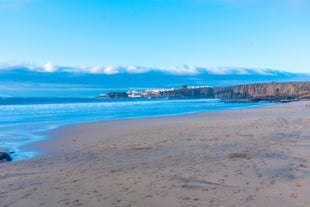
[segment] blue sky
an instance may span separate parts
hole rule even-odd
[[[131,65],[153,67],[162,67],[188,65],[207,67],[234,67],[269,68],[295,72],[310,72],[310,0],[141,0],[30,0],[0,0],[0,63],[9,63],[13,62],[43,64],[50,62],[57,65],[76,67],[76,66]]]

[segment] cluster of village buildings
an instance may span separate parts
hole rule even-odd
[[[130,90],[126,92],[128,97],[131,98],[136,98],[147,97],[145,98],[152,97],[160,97],[162,93],[172,91],[183,89],[187,89],[202,88],[207,86],[191,86],[181,85],[180,88],[176,89],[177,88],[171,88],[153,89],[148,89],[144,91],[142,91]],[[107,94],[100,94],[99,97],[102,98],[109,97],[109,93]],[[118,92],[121,93],[126,93],[124,92]]]

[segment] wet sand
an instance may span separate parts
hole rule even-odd
[[[29,146],[40,150],[43,154],[27,161],[0,164],[0,206],[20,207],[29,206],[83,206],[87,207],[96,206],[170,206],[239,206],[310,206],[310,107],[306,107],[310,102],[296,102],[252,109],[203,113],[174,117],[126,120],[91,123],[71,126],[49,132],[55,138]]]

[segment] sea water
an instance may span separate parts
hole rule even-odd
[[[39,152],[23,150],[23,146],[48,138],[42,134],[46,131],[64,126],[73,124],[100,121],[152,117],[179,115],[191,113],[221,110],[241,109],[270,104],[272,103],[225,103],[217,99],[149,99],[145,98],[125,99],[71,98],[56,98],[50,97],[36,98],[26,97],[22,98],[18,97],[2,97],[0,100],[0,148],[8,149],[9,152],[13,152],[12,154],[14,161],[27,159],[35,156]]]

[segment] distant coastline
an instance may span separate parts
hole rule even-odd
[[[167,89],[150,89],[140,92],[135,91],[121,92],[110,92],[106,94],[100,94],[98,98],[167,98],[214,98],[232,102],[259,102],[263,101],[276,102],[287,102],[305,100],[310,100],[310,82],[273,82],[271,83],[264,83],[246,84],[231,86],[215,87],[205,86],[201,86],[189,87],[185,85],[181,85],[178,89],[173,88]]]

